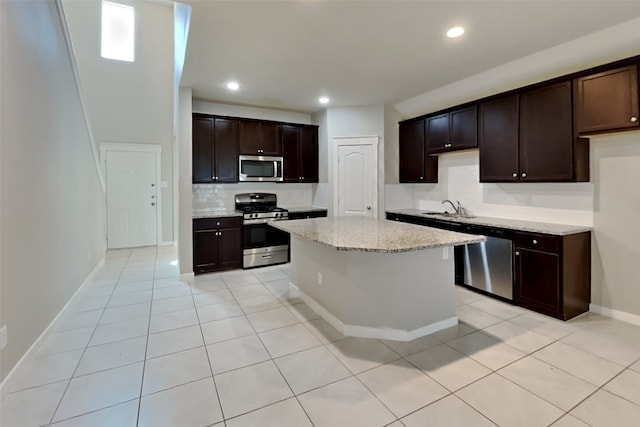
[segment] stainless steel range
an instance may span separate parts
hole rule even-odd
[[[243,268],[248,268],[285,263],[289,261],[289,244],[290,238],[289,234],[268,225],[270,221],[288,220],[288,210],[277,207],[277,195],[272,193],[243,193],[235,195],[235,208],[243,213]]]

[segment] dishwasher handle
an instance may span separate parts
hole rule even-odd
[[[463,231],[469,234],[483,235],[487,237],[494,237],[513,241],[515,238],[515,231],[511,230],[504,229],[492,227],[487,227],[472,225],[466,225]]]

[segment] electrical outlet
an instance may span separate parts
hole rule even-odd
[[[443,247],[443,260],[447,260],[449,257],[449,248],[447,247]]]
[[[0,329],[0,350],[1,350],[6,346],[8,339],[7,331],[7,327],[6,325],[1,328]]]
[[[317,275],[317,283],[318,285],[322,285],[323,284],[323,280],[322,273],[318,272]]]

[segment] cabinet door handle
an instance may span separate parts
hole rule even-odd
[[[515,253],[515,256],[519,256],[520,254],[517,250]]]
[[[422,180],[424,179],[423,176],[420,176],[419,179]]]
[[[512,176],[513,178],[517,178],[518,174],[517,173],[513,173]]]
[[[630,121],[634,123],[638,121],[638,118],[634,116],[632,116],[630,120]]]
[[[522,173],[521,177],[522,176],[524,178],[528,175],[526,173]]]
[[[534,238],[532,242],[534,245],[538,243],[539,242],[535,239]]]

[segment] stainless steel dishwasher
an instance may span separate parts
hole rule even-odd
[[[509,300],[513,300],[513,233],[508,230],[466,225],[463,232],[470,234],[478,234],[483,235],[488,239],[484,242],[465,245],[460,256],[455,260],[462,263],[463,268],[458,267],[463,273],[463,283],[468,286],[473,287]]]

